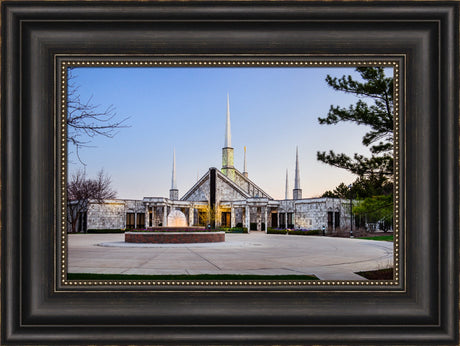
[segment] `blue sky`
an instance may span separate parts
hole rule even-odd
[[[274,198],[284,198],[286,168],[289,174],[289,195],[292,199],[296,145],[299,149],[301,185],[304,197],[315,197],[343,182],[350,183],[357,177],[343,170],[329,166],[316,160],[316,152],[332,150],[349,154],[357,153],[368,154],[368,150],[361,144],[362,137],[368,128],[350,123],[334,125],[319,125],[317,118],[326,116],[331,104],[345,106],[355,103],[358,98],[334,90],[326,85],[325,78],[327,74],[340,77],[344,74],[357,75],[352,68],[162,68],[74,68],[82,101],[92,97],[93,102],[103,107],[114,105],[119,118],[128,117],[129,128],[120,129],[114,138],[97,137],[91,140],[91,147],[80,149],[80,157],[84,162],[87,175],[92,177],[102,168],[108,173],[119,198],[140,199],[146,196],[169,196],[171,177],[173,147],[176,152],[176,175],[180,198],[210,167],[221,168],[221,155],[224,142],[227,92],[230,98],[231,127],[236,169],[243,171],[243,147],[247,147],[248,177]],[[69,145],[69,175],[83,167],[74,154],[75,150]]]

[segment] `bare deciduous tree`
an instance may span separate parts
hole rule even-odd
[[[114,105],[110,105],[104,108],[100,105],[93,103],[92,97],[85,101],[82,100],[79,91],[80,87],[76,81],[76,76],[72,68],[68,69],[67,120],[68,129],[67,138],[67,142],[75,147],[77,159],[82,163],[79,154],[79,149],[86,146],[90,143],[91,139],[99,135],[112,138],[117,134],[117,129],[129,127],[126,123],[127,117],[118,120]]]
[[[116,197],[116,193],[111,186],[111,178],[105,174],[103,170],[99,171],[95,179],[90,179],[86,177],[86,173],[80,170],[75,173],[67,184],[67,199],[68,203],[67,216],[67,220],[70,227],[70,232],[74,233],[79,219],[81,215],[86,212],[89,200],[101,203],[106,199],[111,199]]]

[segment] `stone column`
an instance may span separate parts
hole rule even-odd
[[[167,226],[167,206],[165,203],[163,210],[164,210],[163,215],[163,227]]]
[[[137,228],[137,214],[135,211],[134,216],[135,214],[134,219],[134,228]]]
[[[155,227],[155,205],[152,205],[152,227]]]
[[[295,208],[292,216],[293,218],[292,223],[293,221],[293,227],[296,228],[296,211]]]
[[[261,211],[259,211],[260,207],[257,207],[256,212],[257,231],[261,231]]]
[[[280,226],[280,220],[279,216],[280,214],[278,210],[277,212],[277,228],[281,227]]]
[[[333,208],[332,217],[332,231],[335,231],[335,222],[336,212]]]
[[[265,230],[264,228],[265,233],[267,233],[268,225],[268,207],[265,207]]]
[[[288,214],[286,211],[285,216],[285,227],[287,230],[288,226]]]
[[[145,218],[144,227],[147,228],[149,227],[149,207],[148,203],[146,203],[145,208]]]
[[[194,220],[194,206],[192,205],[189,209],[189,226],[193,226]]]
[[[235,227],[235,214],[233,204],[231,204],[231,223],[230,227],[232,228]]]
[[[250,214],[249,207],[250,206],[246,205],[245,210],[245,218],[246,228],[248,229],[248,233],[250,230]]]

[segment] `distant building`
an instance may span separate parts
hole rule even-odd
[[[275,200],[249,178],[246,162],[246,147],[244,151],[244,172],[240,171],[234,167],[234,151],[231,142],[229,101],[227,97],[226,131],[224,146],[222,150],[222,166],[220,170],[212,167],[180,198],[176,183],[175,151],[173,155],[172,181],[169,197],[145,197],[141,200],[107,200],[102,203],[89,201],[86,211],[81,216],[76,230],[83,231],[90,229],[116,229],[145,228],[159,226],[168,226],[168,215],[174,210],[180,210],[185,216],[189,226],[210,225],[214,227],[246,227],[250,230],[265,231],[269,228],[322,229],[324,226],[327,232],[341,228],[350,228],[350,201],[336,198],[302,198],[302,190],[300,186],[299,152],[296,148],[296,162],[293,198],[288,199],[288,176],[286,171],[286,188],[284,200]]]

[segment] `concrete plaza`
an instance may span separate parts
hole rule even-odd
[[[354,272],[387,268],[393,265],[393,242],[315,236],[275,235],[268,235],[261,232],[252,232],[248,234],[226,234],[226,243],[190,244],[124,244],[124,234],[68,234],[68,273],[150,274],[159,275],[172,274],[244,274],[267,275],[315,275],[322,280],[366,280]]]

